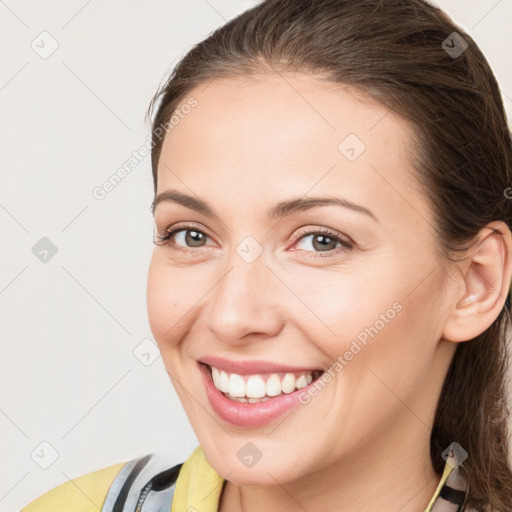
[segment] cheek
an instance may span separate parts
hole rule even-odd
[[[436,316],[432,306],[435,283],[429,283],[411,293],[411,284],[409,280],[401,278],[401,274],[391,264],[388,268],[381,265],[368,265],[364,270],[352,268],[348,265],[343,269],[326,272],[310,271],[295,275],[289,272],[285,280],[297,296],[290,296],[287,307],[293,316],[295,324],[319,350],[331,360],[332,376],[343,373],[344,377],[338,382],[344,387],[354,388],[360,386],[375,395],[366,386],[381,388],[382,393],[387,391],[377,376],[399,388],[422,377],[430,365],[436,343]]]
[[[364,325],[360,331],[365,339],[365,343],[360,343],[357,334],[354,338],[361,349],[352,359],[343,370],[343,383],[351,390],[352,404],[368,411],[368,417],[392,420],[393,416],[407,411],[405,404],[410,405],[420,417],[426,421],[428,413],[420,403],[415,406],[419,396],[431,389],[429,384],[435,359],[437,343],[439,338],[436,317],[435,287],[429,289],[426,285],[424,290],[417,289],[413,295],[404,289],[396,294],[395,308],[380,311]],[[429,404],[430,399],[426,398],[423,403]]]
[[[301,270],[297,272],[288,272],[283,279],[294,293],[287,292],[286,306],[288,315],[293,315],[294,321],[313,343],[318,345],[324,353],[335,359],[352,348],[354,353],[360,351],[352,343],[355,339],[362,348],[376,332],[386,331],[388,325],[400,314],[401,304],[396,300],[400,293],[389,289],[389,283],[381,283],[378,277],[351,264],[342,268],[329,270],[315,269]]]
[[[151,329],[156,340],[161,349],[163,345],[169,346],[177,344],[186,328],[187,312],[191,309],[193,297],[189,287],[183,285],[183,271],[172,269],[161,262],[159,257],[154,256],[149,267],[147,286],[147,299],[148,317]]]

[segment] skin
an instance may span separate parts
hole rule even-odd
[[[207,236],[200,242],[187,242],[183,230],[165,244],[155,245],[148,276],[148,309],[150,324],[165,365],[210,465],[227,480],[220,503],[220,512],[271,510],[415,512],[426,508],[440,480],[430,462],[429,439],[441,386],[458,342],[468,340],[487,329],[502,308],[512,273],[510,232],[503,223],[495,223],[503,237],[487,228],[465,260],[449,265],[449,273],[440,265],[438,244],[434,236],[432,209],[416,183],[409,159],[413,131],[408,123],[353,89],[337,86],[302,73],[263,73],[249,78],[223,78],[197,87],[189,93],[199,104],[166,135],[158,167],[158,194],[171,189],[205,200],[218,215],[211,217],[171,201],[159,202],[154,213],[157,236],[180,223],[192,223]],[[206,354],[234,359],[274,361],[327,370],[364,328],[373,325],[396,302],[403,307],[311,401],[269,425],[251,430],[234,426],[217,417],[208,400],[196,362]],[[277,202],[303,196],[342,197],[371,210],[377,219],[338,205],[319,206],[278,219],[269,219],[267,209]],[[366,149],[355,161],[349,161],[337,147],[351,132],[364,142]],[[264,252],[250,264],[235,251],[246,236],[253,236]],[[316,232],[328,228],[354,244],[350,250],[333,241],[326,246],[314,243]],[[251,469],[242,465],[236,453],[249,441],[263,454]]]

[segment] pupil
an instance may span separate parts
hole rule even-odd
[[[318,236],[314,237],[314,241],[313,246],[314,244],[315,248],[319,248],[316,246],[317,241],[320,241],[320,245],[319,247],[325,249],[332,240],[332,239],[324,235],[316,235]]]
[[[188,245],[196,246],[200,246],[202,241],[202,234],[195,231],[188,231],[186,237],[186,241]],[[196,238],[193,237],[199,237],[199,240]]]

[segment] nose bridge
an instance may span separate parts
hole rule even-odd
[[[225,342],[235,343],[247,334],[254,333],[261,333],[272,336],[277,334],[282,327],[282,317],[281,310],[276,299],[275,285],[272,281],[272,273],[267,267],[267,262],[264,252],[260,249],[260,254],[255,255],[255,245],[251,246],[252,241],[243,241],[237,248],[233,249],[222,269],[222,274],[213,291],[209,303],[207,318],[209,328],[214,332],[215,336]]]

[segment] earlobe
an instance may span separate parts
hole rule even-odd
[[[512,237],[508,226],[499,220],[489,224],[479,232],[476,243],[468,250],[467,256],[461,263],[462,267],[459,279],[464,281],[456,283],[460,289],[464,290],[462,295],[455,295],[451,311],[446,321],[443,332],[443,338],[450,341],[458,342],[471,340],[486,330],[495,320],[503,308],[509,289],[512,273]]]

